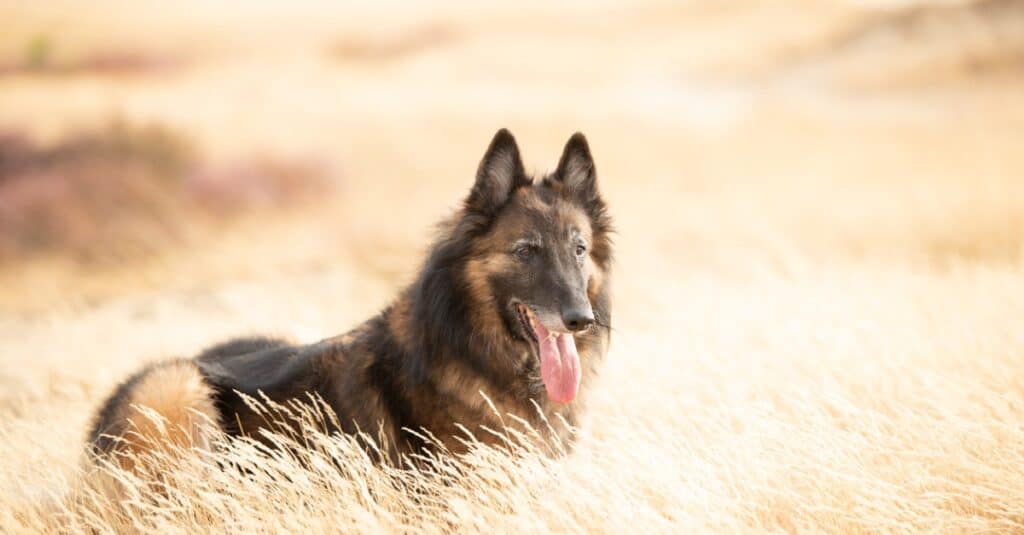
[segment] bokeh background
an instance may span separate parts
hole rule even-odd
[[[490,136],[502,126],[516,134],[529,169],[549,171],[572,132],[587,134],[618,230],[614,345],[578,455],[564,468],[582,496],[563,505],[587,529],[691,527],[721,530],[1024,530],[1024,270],[1024,2],[1018,0],[900,1],[519,2],[506,6],[474,2],[134,2],[0,1],[0,445],[0,491],[11,495],[7,520],[35,529],[53,529],[33,497],[57,494],[78,465],[87,418],[115,383],[144,362],[189,354],[226,336],[263,332],[309,342],[341,332],[378,310],[415,272],[437,222],[459,205]],[[472,499],[455,527],[551,528],[561,521],[549,511],[514,514]],[[522,481],[504,488],[508,495],[537,497]]]

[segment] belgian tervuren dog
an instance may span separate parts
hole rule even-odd
[[[255,436],[266,421],[247,404],[242,395],[282,402],[319,396],[338,416],[330,432],[378,432],[386,445],[382,453],[393,462],[425,447],[423,430],[457,454],[465,449],[459,424],[471,431],[502,428],[499,414],[513,414],[568,441],[571,432],[543,421],[577,423],[586,395],[609,345],[611,310],[610,301],[611,221],[597,187],[595,166],[585,137],[578,133],[569,138],[555,172],[536,179],[526,175],[514,137],[504,128],[496,133],[480,164],[473,187],[459,211],[443,225],[416,280],[386,309],[346,334],[302,347],[271,338],[241,338],[211,348],[194,358],[159,363],[141,370],[117,388],[100,409],[88,438],[90,454],[131,466],[132,453],[144,453],[158,439],[201,448],[209,445],[201,420],[213,422],[228,434]],[[142,413],[159,413],[162,426]]]

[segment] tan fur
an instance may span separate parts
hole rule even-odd
[[[406,297],[397,301],[388,315],[388,320],[390,328],[396,335],[396,339],[402,346],[407,346],[406,341],[408,337],[409,329],[410,312],[409,301]],[[408,351],[409,347],[403,347]],[[351,343],[346,340],[346,344]]]
[[[155,369],[144,377],[133,389],[123,411],[129,427],[123,439],[124,451],[137,455],[159,450],[171,451],[175,448],[209,447],[209,437],[202,432],[204,424],[216,425],[218,413],[213,401],[213,391],[204,381],[199,371],[194,364],[187,362],[175,362]],[[118,456],[124,468],[131,468],[132,456]]]
[[[566,203],[560,203],[556,205],[561,217],[571,222],[574,228],[578,230],[587,243],[593,242],[593,232],[591,222],[585,213],[579,208],[573,205]]]
[[[524,186],[515,190],[514,195],[523,203],[524,209],[543,210],[547,208],[547,207],[535,194],[532,187],[528,186]]]
[[[601,292],[604,281],[603,271],[599,269],[594,261],[592,256],[588,255],[585,261],[585,269],[589,276],[588,281],[588,296],[593,300]]]
[[[480,328],[490,340],[504,336],[504,327],[497,309],[502,305],[495,302],[488,280],[491,274],[510,269],[510,263],[506,254],[497,253],[471,260],[466,265],[465,274],[472,298],[477,305],[480,312]]]
[[[118,438],[109,452],[109,460],[122,469],[139,475],[147,458],[152,455],[179,456],[189,448],[210,449],[210,435],[204,430],[217,427],[219,415],[213,401],[213,391],[205,382],[195,365],[188,361],[172,361],[151,369],[133,385],[125,398],[118,401],[114,420],[124,422],[108,432]],[[90,475],[86,482],[115,501],[123,496],[124,486],[120,475],[90,462]],[[154,492],[159,492],[159,487],[153,487]]]
[[[577,207],[570,204],[559,204],[559,210],[568,220],[572,221],[573,226],[577,229],[586,243],[593,245],[593,230],[589,219],[585,213]],[[604,282],[603,271],[596,264],[593,257],[594,251],[592,247],[585,261],[585,271],[588,275],[588,295],[593,300],[600,292]]]

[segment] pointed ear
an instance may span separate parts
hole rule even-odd
[[[583,204],[587,204],[599,197],[596,181],[596,170],[586,138],[582,133],[577,132],[567,141],[554,176],[554,180],[562,184],[564,192],[570,197]]]
[[[507,201],[512,192],[517,188],[532,183],[526,176],[518,147],[514,138],[508,130],[503,128],[496,133],[479,165],[475,183],[465,203],[467,210],[487,216],[493,216]]]

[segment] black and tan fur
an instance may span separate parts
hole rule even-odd
[[[514,414],[544,430],[543,420],[576,424],[608,345],[610,324],[609,270],[611,261],[610,220],[597,189],[595,169],[585,137],[578,133],[568,141],[556,171],[535,181],[525,174],[516,142],[507,130],[498,131],[480,164],[475,184],[459,212],[445,223],[416,280],[386,309],[346,334],[302,347],[271,338],[241,338],[210,348],[193,359],[158,363],[137,373],[115,391],[99,411],[89,436],[90,451],[100,458],[131,458],[117,453],[148,451],[157,433],[139,411],[146,406],[167,420],[171,441],[205,448],[201,424],[212,421],[230,435],[254,435],[265,421],[245,404],[239,394],[278,401],[307,400],[310,393],[320,396],[338,416],[339,432],[381,432],[391,461],[425,446],[410,430],[427,430],[453,452],[464,451],[457,423],[475,432],[482,426],[500,430],[502,423],[481,394],[485,393],[501,414]],[[537,348],[515,314],[519,302],[573,331],[581,362],[582,380],[579,396],[569,404],[550,402],[540,378]],[[568,439],[568,431],[556,425],[557,433]],[[485,441],[490,434],[475,433]]]

